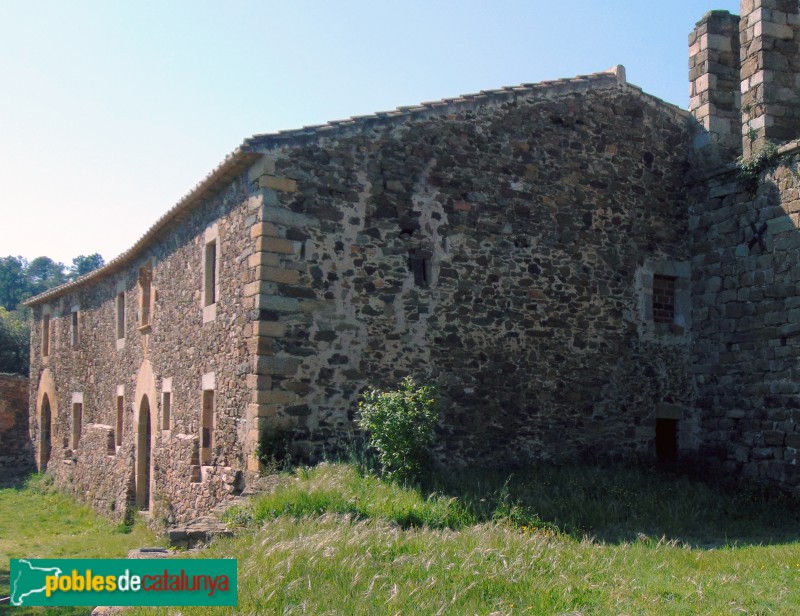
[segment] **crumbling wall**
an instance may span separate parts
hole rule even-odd
[[[8,374],[0,374],[0,471],[4,478],[22,475],[34,469],[33,450],[29,431],[28,414],[28,378],[20,375]]]

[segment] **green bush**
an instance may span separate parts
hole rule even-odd
[[[357,424],[367,432],[369,445],[376,450],[383,471],[390,479],[402,482],[418,480],[430,462],[430,449],[435,437],[434,429],[439,419],[440,411],[433,386],[418,386],[411,377],[405,377],[398,390],[385,392],[374,389],[367,391],[359,403]]]
[[[778,155],[778,147],[776,143],[766,140],[761,147],[751,153],[749,157],[740,156],[736,161],[737,171],[739,179],[751,198],[756,196],[762,172],[774,166]]]

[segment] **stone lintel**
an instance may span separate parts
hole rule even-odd
[[[685,408],[679,405],[666,403],[661,403],[656,406],[656,418],[665,419],[674,419],[679,420],[684,419],[685,413]]]

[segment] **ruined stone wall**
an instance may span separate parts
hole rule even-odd
[[[692,270],[694,349],[693,367],[704,457],[720,456],[727,471],[796,490],[800,484],[798,453],[800,449],[800,420],[798,359],[800,349],[800,265],[798,261],[800,213],[799,157],[796,144],[787,146],[780,164],[747,186],[738,181],[735,172],[720,173],[698,189],[690,220],[694,247]]]
[[[368,386],[395,387],[405,374],[437,383],[442,393],[446,413],[440,426],[441,454],[448,464],[519,464],[532,460],[604,459],[654,454],[655,418],[661,412],[681,421],[681,446],[690,448],[696,435],[686,411],[694,395],[688,375],[688,322],[651,325],[653,274],[663,270],[685,278],[677,282],[688,298],[689,235],[684,177],[691,134],[687,115],[608,78],[546,86],[475,105],[409,115],[405,121],[375,120],[289,147],[268,139],[260,146],[272,163],[256,180],[261,190],[259,280],[253,288],[262,319],[260,368],[264,389],[253,413],[267,429],[292,430],[296,453],[316,456],[351,439],[357,395]]]
[[[27,407],[28,395],[28,378],[20,375],[10,374],[0,374],[0,471],[5,479],[12,475],[22,475],[33,470],[33,452],[30,439]]]
[[[214,197],[196,205],[162,233],[159,241],[122,269],[55,300],[35,307],[31,346],[31,424],[34,443],[40,449],[42,401],[45,391],[53,411],[48,472],[55,473],[60,483],[87,497],[101,512],[119,517],[136,502],[137,425],[145,407],[150,406],[151,475],[149,503],[138,505],[167,511],[172,522],[196,516],[239,488],[244,465],[242,443],[247,434],[244,415],[252,393],[246,382],[251,367],[244,334],[252,317],[241,307],[242,276],[255,245],[248,231],[255,217],[248,209],[248,183],[239,177]],[[214,388],[213,451],[201,466],[198,456],[203,388]],[[218,298],[211,310],[203,305],[205,245],[212,236],[216,241]],[[73,405],[77,399],[82,403],[82,428],[77,448],[71,443]],[[142,267],[151,269],[150,305],[142,305],[139,276]],[[124,291],[125,341],[117,340],[117,296]],[[42,316],[50,312],[49,356],[42,355]],[[118,445],[117,408],[119,395],[123,403],[122,444]],[[164,392],[170,393],[170,421],[164,422]],[[78,340],[72,343],[73,310],[77,310]],[[141,311],[149,308],[150,325],[142,326]],[[109,439],[115,443],[113,452],[107,447]]]

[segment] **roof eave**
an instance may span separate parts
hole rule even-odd
[[[188,193],[154,223],[132,247],[102,267],[77,279],[50,289],[23,302],[24,307],[32,307],[50,301],[80,288],[89,283],[113,274],[128,266],[143,253],[153,239],[174,219],[189,209],[198,201],[219,191],[220,187],[224,185],[249,167],[261,154],[255,152],[245,143],[234,150],[212,171]]]

